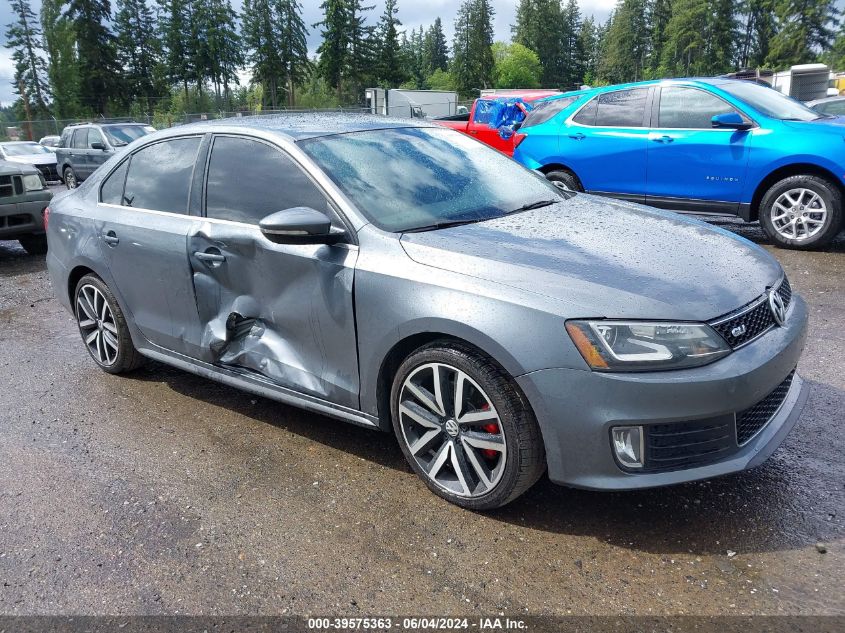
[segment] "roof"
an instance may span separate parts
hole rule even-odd
[[[526,102],[530,102],[536,100],[561,94],[560,91],[556,90],[527,89],[525,90],[507,90],[502,92],[485,94],[480,97],[480,99],[515,98],[519,98]]]
[[[313,113],[291,113],[228,118],[196,122],[173,129],[183,130],[188,129],[205,129],[217,127],[241,127],[283,134],[296,141],[323,136],[381,129],[417,127],[440,127],[432,122],[359,113],[327,112],[315,112]]]
[[[811,106],[832,102],[845,100],[845,96],[839,95],[837,96],[832,96],[818,99],[806,102],[806,105]]]
[[[614,91],[623,89],[640,88],[658,85],[670,85],[677,84],[686,85],[707,84],[717,86],[733,83],[748,83],[748,80],[744,80],[721,77],[696,77],[692,78],[682,78],[653,80],[589,88],[557,94],[544,98],[543,101],[549,101],[561,98],[565,98],[578,97],[583,95]]]

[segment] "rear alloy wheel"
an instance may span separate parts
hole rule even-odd
[[[134,347],[124,316],[113,294],[99,277],[90,274],[84,276],[79,282],[75,293],[74,308],[80,333],[91,358],[106,372],[115,374],[133,370],[143,364],[143,358]]]
[[[434,344],[421,349],[404,362],[397,373],[392,394],[394,428],[406,458],[413,469],[436,494],[463,507],[479,510],[499,507],[514,499],[534,484],[545,469],[544,451],[536,421],[525,400],[504,370],[487,357],[461,345],[449,347]]]
[[[78,182],[74,172],[71,167],[66,167],[63,173],[64,182],[65,182],[67,189],[74,189],[78,187]]]
[[[842,200],[839,190],[827,181],[817,176],[799,175],[784,179],[774,185],[765,195],[761,203],[759,213],[761,226],[770,238],[779,245],[789,248],[806,249],[823,247],[835,238],[842,225]]]

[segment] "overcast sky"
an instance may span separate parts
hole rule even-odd
[[[454,20],[460,0],[398,0],[399,18],[405,30],[417,28],[421,25],[428,27],[436,17],[441,17],[447,37],[451,45]],[[519,0],[491,0],[495,10],[494,26],[496,40],[510,40],[510,26],[514,20],[515,8]],[[14,72],[9,49],[1,48],[0,53],[0,103],[8,106],[15,98],[11,82]],[[322,0],[300,0],[303,7],[303,17],[310,31],[308,39],[309,48],[313,54],[320,42],[319,29],[310,28],[312,24],[319,22],[322,16],[320,5]],[[586,16],[593,15],[600,20],[605,21],[617,0],[580,0],[581,12]],[[12,21],[12,11],[8,0],[0,0],[0,43],[5,44],[5,26]],[[374,0],[375,8],[370,14],[370,22],[374,24],[383,10],[384,5],[383,0]],[[38,13],[40,9],[40,0],[30,0],[33,10]],[[241,0],[233,0],[236,9],[240,9]]]

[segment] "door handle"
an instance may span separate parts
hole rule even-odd
[[[663,136],[653,137],[652,139],[653,141],[661,143],[670,143],[674,141],[674,138],[670,136],[666,135],[661,135]]]
[[[197,251],[193,253],[198,260],[211,263],[218,264],[225,262],[225,256],[217,253],[203,252]]]
[[[577,132],[579,133],[570,134],[569,137],[575,140],[582,140],[587,137],[583,134],[584,133]]]
[[[103,234],[103,239],[109,246],[114,247],[119,243],[119,239],[114,231],[111,230]]]
[[[471,129],[467,131],[470,134],[475,135],[479,132],[476,130]]]

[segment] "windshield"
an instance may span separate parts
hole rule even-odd
[[[820,114],[794,99],[786,96],[774,89],[747,81],[737,81],[717,85],[718,87],[733,96],[747,103],[761,113],[769,117],[782,120],[809,121],[821,118]]]
[[[567,195],[543,178],[489,147],[452,130],[425,128],[398,128],[326,136],[299,142],[302,148],[371,222],[384,230],[399,232],[451,223],[479,221],[499,217],[543,201],[556,201]]]
[[[154,127],[142,125],[127,125],[123,126],[117,125],[110,125],[102,128],[113,146],[119,146],[126,145],[139,138],[155,131]]]
[[[25,143],[5,144],[1,147],[7,156],[23,156],[36,154],[53,153],[47,148],[34,142],[32,143]]]

